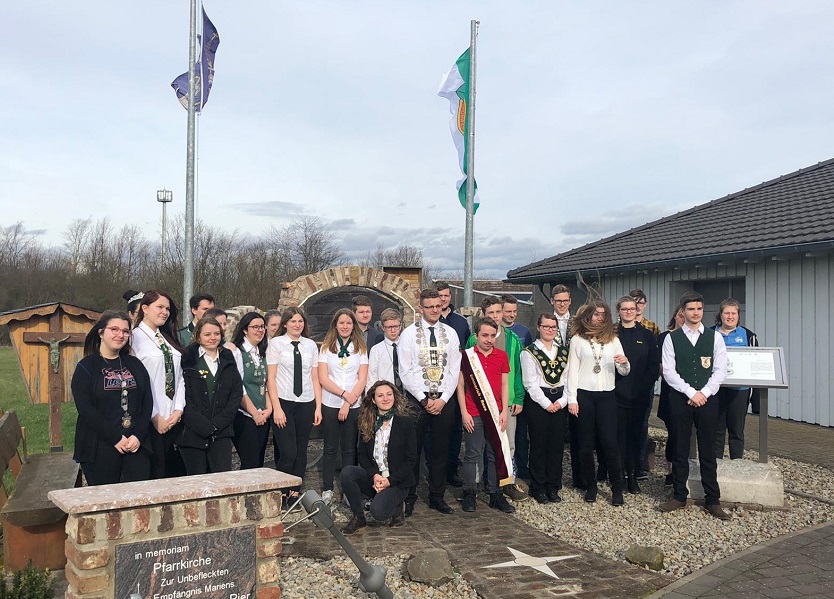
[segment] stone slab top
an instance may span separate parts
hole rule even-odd
[[[67,514],[81,514],[155,505],[192,500],[253,493],[297,486],[301,484],[301,478],[268,468],[260,468],[219,473],[187,476],[154,480],[49,491],[48,498]]]

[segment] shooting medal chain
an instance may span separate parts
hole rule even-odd
[[[594,374],[599,374],[601,371],[601,367],[600,362],[602,357],[604,344],[600,343],[600,353],[598,354],[596,353],[594,345],[594,340],[590,340],[589,343],[595,362],[593,369]]]
[[[428,399],[438,399],[441,394],[439,390],[447,360],[448,337],[444,326],[438,322],[434,326],[438,333],[438,338],[436,347],[430,347],[422,324],[422,320],[418,320],[416,328],[416,340],[419,350],[419,364],[423,372],[424,385],[428,388]]]
[[[124,377],[124,370],[120,354],[119,359],[119,367],[118,376],[120,383],[121,392],[120,401],[121,408],[123,411],[123,415],[121,420],[121,424],[124,429],[130,429],[132,426],[132,417],[128,409],[128,397],[127,382]],[[106,362],[108,362],[107,358],[104,358]]]

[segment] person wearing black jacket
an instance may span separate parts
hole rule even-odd
[[[410,405],[393,383],[381,380],[370,387],[359,409],[358,424],[359,429],[358,458],[359,465],[347,465],[341,470],[340,480],[343,494],[348,500],[353,516],[341,532],[351,534],[367,524],[364,514],[362,496],[371,496],[370,513],[375,520],[382,521],[391,518],[390,526],[402,526],[404,522],[404,502],[411,488],[415,484],[414,469],[418,459],[416,433],[410,410]]]
[[[655,335],[636,321],[636,301],[630,296],[623,296],[617,303],[617,310],[620,318],[617,333],[625,355],[632,367],[628,375],[616,374],[615,387],[618,416],[618,441],[628,493],[640,493],[637,481],[637,471],[640,465],[641,435],[643,416],[649,407],[646,401],[649,396],[649,391],[659,376],[660,354]]]
[[[201,319],[195,327],[192,344],[187,347],[182,359],[183,377],[185,381],[185,407],[183,413],[184,426],[178,441],[179,449],[189,475],[231,471],[233,421],[242,401],[242,381],[232,352],[221,345],[222,336],[220,324],[215,318],[208,316]]]
[[[88,486],[144,480],[150,479],[150,448],[145,442],[150,423],[153,400],[149,376],[141,361],[129,353],[130,327],[128,314],[118,311],[106,311],[86,336],[84,347],[85,357],[78,363],[71,382],[71,388],[78,413],[73,457],[80,464]]]

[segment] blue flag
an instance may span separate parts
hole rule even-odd
[[[215,66],[215,55],[220,42],[219,34],[203,8],[202,12],[203,22],[202,36],[198,36],[198,42],[200,46],[200,58],[195,66],[195,81],[196,85],[195,96],[195,111],[200,112],[207,101],[214,78]],[[171,85],[184,108],[188,109],[188,71],[176,78]]]

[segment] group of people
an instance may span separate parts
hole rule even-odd
[[[417,321],[403,330],[402,314],[389,308],[379,315],[382,332],[371,326],[373,311],[367,296],[354,297],[352,307],[336,310],[320,348],[312,339],[303,309],[243,314],[226,343],[226,314],[208,293],[190,298],[191,323],[178,329],[178,308],[169,295],[159,290],[126,293],[127,311],[106,311],[91,329],[71,383],[78,412],[74,455],[90,485],[230,471],[234,446],[242,469],[262,467],[271,430],[277,469],[304,478],[311,427],[321,425],[323,434],[322,498],[334,504],[334,482],[341,453],[340,489],[353,514],[344,531],[350,534],[366,524],[363,496],[370,497],[371,516],[400,526],[416,507],[421,455],[425,455],[430,508],[446,515],[454,510],[444,499],[447,484],[463,487],[462,511],[476,511],[476,491],[482,486],[491,507],[510,514],[527,495],[516,478],[529,479],[529,494],[540,504],[561,501],[563,445],[569,439],[574,486],[584,489],[586,502],[596,501],[598,480],[610,479],[613,505],[623,505],[623,490],[638,494],[654,385],[662,369],[664,381],[659,412],[670,429],[667,450],[675,496],[660,507],[667,511],[685,505],[690,428],[696,424],[707,509],[721,518],[715,463],[729,431],[730,458],[742,457],[744,417],[750,390],[718,388],[726,371],[726,345],[756,344],[754,333],[738,325],[739,305],[731,299],[723,302],[715,330],[702,327],[703,298],[686,295],[665,336],[643,314],[647,297],[639,289],[617,301],[617,323],[605,303],[591,300],[570,316],[570,289],[559,284],[552,289],[554,311],[538,315],[536,337],[517,320],[517,300],[511,296],[487,296],[472,325],[453,309],[450,286],[442,282],[420,293]],[[287,490],[288,499],[298,498],[300,486]]]

